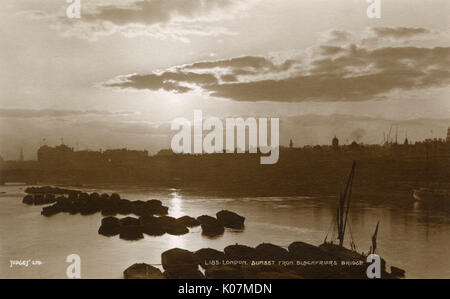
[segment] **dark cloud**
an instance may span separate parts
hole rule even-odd
[[[192,19],[205,16],[212,12],[219,10],[226,9],[241,1],[233,0],[210,0],[206,1],[202,0],[148,0],[144,1],[136,1],[132,2],[127,6],[108,5],[98,6],[91,12],[83,13],[83,19],[90,22],[101,21],[106,21],[121,26],[133,23],[149,25],[160,23],[166,23],[170,21],[175,17],[182,17]]]
[[[228,84],[221,84],[209,87],[212,96],[228,98],[238,101],[269,101],[290,102],[313,101],[317,100],[330,101],[362,101],[371,99],[375,96],[396,89],[411,89],[415,88],[416,81],[420,81],[424,75],[420,72],[409,73],[384,71],[379,73],[346,78],[338,75],[331,75],[327,74],[321,75],[299,76],[287,79],[279,80],[266,80],[251,82]],[[424,81],[419,84],[424,86]]]
[[[46,15],[38,11],[23,12],[33,19],[47,19],[52,23],[51,27],[60,31],[63,36],[73,36],[94,41],[102,37],[118,33],[127,37],[148,36],[160,39],[170,38],[187,42],[190,36],[196,35],[203,36],[214,36],[233,33],[223,27],[216,26],[212,23],[225,19],[231,18],[246,10],[259,0],[136,0],[104,0],[96,2],[90,2],[83,5],[82,17],[78,19],[70,19],[65,16],[58,16]]]
[[[141,89],[158,90],[173,91],[179,93],[184,93],[193,90],[189,87],[185,84],[193,84],[201,86],[204,86],[217,83],[217,80],[215,76],[211,74],[200,74],[192,72],[175,72],[169,71],[161,74],[135,75],[128,77],[126,82],[112,83],[106,84],[106,86],[113,87]]]
[[[322,45],[324,46],[320,46],[320,48],[321,54],[326,56],[339,54],[343,52],[345,52],[345,48],[337,46]]]
[[[353,35],[350,32],[342,30],[333,30],[326,32],[323,37],[323,40],[325,43],[340,44],[348,42],[352,39]]]
[[[315,101],[363,101],[376,99],[391,91],[398,90],[406,91],[445,86],[450,83],[450,47],[427,48],[409,47],[385,47],[372,50],[354,45],[346,47],[324,46],[318,50],[323,56],[316,58],[306,67],[296,60],[287,60],[278,65],[268,58],[248,56],[224,60],[201,62],[183,66],[159,74],[133,75],[114,83],[106,83],[108,87],[161,90],[183,93],[191,91],[193,85],[215,97],[227,98],[236,101],[267,101],[290,102]]]
[[[177,67],[173,70],[169,70],[161,73],[156,73],[144,75],[131,75],[112,82],[106,83],[105,86],[111,87],[172,91],[178,93],[184,93],[193,90],[190,86],[194,85],[206,89],[213,89],[219,85],[219,80],[226,82],[234,82],[238,81],[238,76],[243,75],[251,75],[272,74],[287,71],[295,64],[295,60],[287,60],[279,65],[275,64],[270,60],[264,57],[246,56],[223,60],[198,62],[193,64]],[[222,73],[224,69],[226,73]]]
[[[185,66],[184,69],[202,69],[225,68],[231,68],[234,70],[239,70],[250,69],[256,71],[262,70],[273,71],[280,71],[289,69],[296,61],[291,60],[287,60],[281,65],[276,65],[270,60],[264,57],[246,56],[242,57],[238,57],[226,60],[211,61],[201,62],[195,63],[191,65]]]
[[[92,110],[83,111],[77,110],[66,110],[44,109],[39,110],[27,109],[0,109],[0,117],[5,118],[33,118],[56,117],[83,116],[84,115],[125,115],[131,113],[123,112],[115,112]]]
[[[430,31],[424,28],[420,28],[400,27],[375,27],[370,30],[378,37],[385,38],[383,37],[401,38],[399,39],[406,38],[410,38],[418,35],[422,35],[431,33]]]

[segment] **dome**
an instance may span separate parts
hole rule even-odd
[[[339,141],[337,137],[335,136],[332,141],[332,146],[334,147],[338,147],[339,145]]]

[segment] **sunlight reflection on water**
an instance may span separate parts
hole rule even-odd
[[[184,216],[182,212],[182,197],[176,191],[171,193],[170,194],[171,198],[170,201],[170,205],[171,203],[170,209],[172,217],[178,218],[182,216]]]

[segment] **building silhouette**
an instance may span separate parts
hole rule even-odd
[[[335,136],[332,140],[332,145],[333,149],[337,150],[339,147],[339,141],[337,137]]]
[[[149,156],[147,151],[128,150],[127,148],[102,151],[103,150],[97,151],[83,150],[77,151],[70,147],[64,144],[53,147],[45,145],[39,148],[37,153],[38,163],[45,168],[82,168],[100,167],[113,166],[136,167],[143,164]]]

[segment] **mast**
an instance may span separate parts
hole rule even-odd
[[[388,136],[388,142],[390,145],[391,141],[391,137],[392,125],[391,125]]]
[[[396,133],[395,137],[396,141],[395,139],[395,144],[398,144],[398,124],[396,127]]]
[[[371,253],[374,254],[377,247],[377,243],[376,243],[378,231],[380,222],[378,221],[376,228],[376,229],[373,236],[372,237],[372,244]]]
[[[337,222],[338,234],[339,246],[342,247],[344,242],[344,238],[347,224],[348,217],[350,206],[350,202],[355,171],[356,165],[356,161],[354,161],[352,167],[346,186],[344,193],[340,195],[339,206],[337,210]]]

